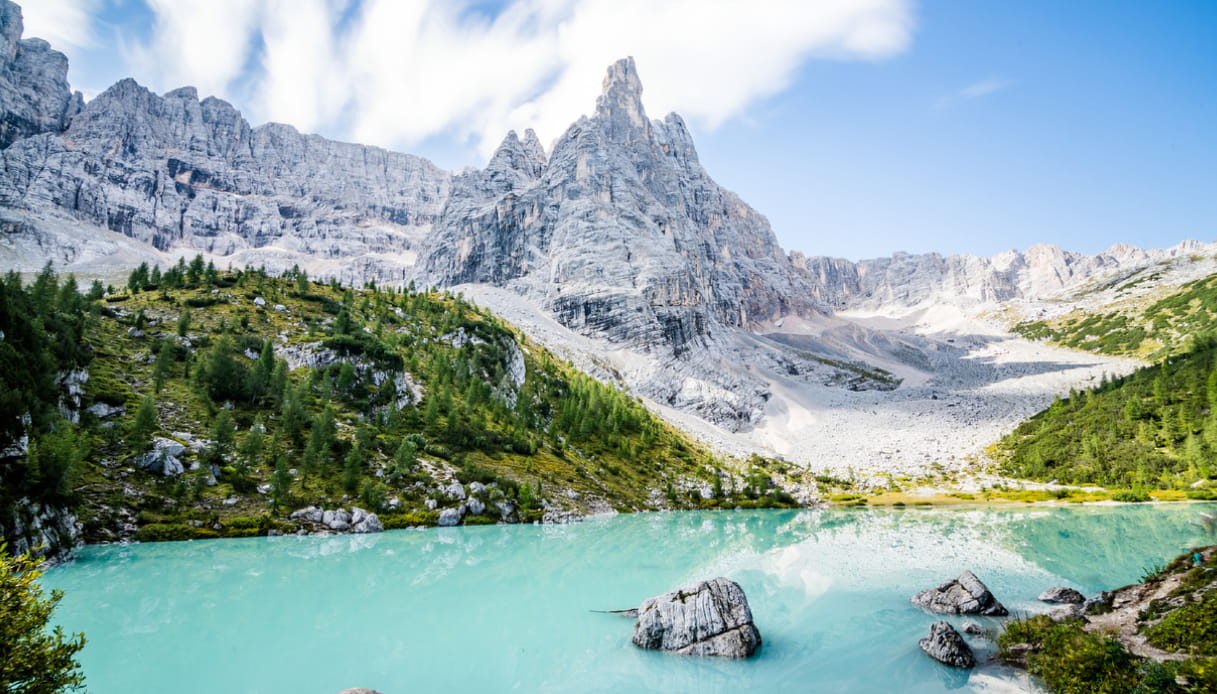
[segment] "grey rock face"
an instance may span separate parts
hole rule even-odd
[[[966,571],[957,578],[944,582],[935,588],[920,592],[912,597],[912,604],[934,612],[950,614],[973,614],[995,616],[1004,616],[1009,613],[1002,604],[998,602],[986,586],[970,571]]]
[[[546,163],[529,133],[523,141],[511,132],[485,170],[459,175],[419,267],[420,279],[442,285],[478,282],[510,287],[548,309],[568,328],[636,347],[682,355],[702,344],[721,326],[740,326],[790,313],[815,314],[807,285],[781,251],[765,218],[711,180],[700,164],[684,122],[675,113],[662,120],[649,120],[641,103],[641,86],[632,58],[611,66],[593,117],[580,119],[559,139]]]
[[[48,505],[24,497],[13,506],[9,516],[0,516],[0,539],[7,543],[9,552],[18,555],[28,552],[56,561],[70,558],[72,550],[83,543],[82,536],[83,526],[69,509]]]
[[[52,49],[47,42],[37,38],[22,39],[23,21],[20,7],[9,0],[0,0],[0,115],[0,149],[6,148],[14,141],[41,133],[62,131],[70,120],[83,106],[83,96],[78,92],[73,94],[66,79],[68,64],[66,56]]]
[[[3,152],[0,205],[22,222],[12,229],[36,242],[42,228],[69,221],[80,228],[116,232],[164,251],[201,252],[227,257],[235,265],[264,265],[279,271],[297,263],[307,268],[325,259],[345,259],[337,273],[343,280],[400,280],[448,195],[449,175],[420,157],[302,135],[288,125],[270,124],[253,129],[229,103],[210,97],[200,101],[195,90],[187,86],[159,97],[128,78],[107,89],[72,119],[66,130],[18,140]],[[71,263],[79,249],[60,249],[60,257]]]
[[[1171,257],[1187,248],[1148,251],[1125,244],[1116,244],[1106,251],[1092,256],[1063,250],[1056,245],[1040,244],[1021,252],[1012,250],[990,257],[963,255],[945,256],[935,253],[917,255],[897,253],[890,257],[865,260],[855,263],[838,258],[808,257],[796,252],[790,254],[792,263],[807,279],[817,300],[834,309],[892,307],[910,307],[929,302],[954,304],[987,303],[1021,299],[1042,299],[1068,288],[1074,287],[1097,275],[1144,265]]]
[[[761,644],[761,637],[753,622],[747,599],[738,584],[726,578],[717,578],[685,587],[677,591],[646,600],[640,606],[632,640],[635,645],[648,649],[660,649],[686,655],[709,655],[740,658],[752,656]]]
[[[940,662],[953,667],[964,668],[973,668],[976,663],[972,650],[957,631],[948,623],[944,621],[938,621],[931,625],[929,637],[919,640],[919,646],[926,654]]]
[[[1066,587],[1053,587],[1040,594],[1037,600],[1050,603],[1075,604],[1081,604],[1085,602],[1085,597],[1079,592],[1074,589]]]

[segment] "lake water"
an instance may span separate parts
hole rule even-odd
[[[911,606],[909,596],[971,568],[1014,613],[1044,609],[1034,598],[1046,587],[1065,584],[1088,594],[1137,581],[1145,568],[1207,540],[1193,522],[1210,504],[1078,508],[841,510],[656,513],[599,518],[568,526],[502,526],[401,531],[366,536],[265,538],[85,548],[75,562],[48,571],[43,583],[66,592],[56,617],[68,631],[85,631],[89,643],[80,655],[91,693],[333,693],[362,685],[389,694],[412,692],[983,692],[1034,691],[1034,685],[1018,673],[989,663],[969,673],[936,664],[917,649],[936,617]],[[683,657],[636,649],[630,642],[633,619],[591,611],[635,607],[645,598],[716,575],[732,577],[744,588],[765,643],[757,657],[743,661]]]

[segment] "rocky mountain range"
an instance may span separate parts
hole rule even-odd
[[[166,264],[200,253],[220,266],[254,265],[276,272],[298,265],[314,277],[443,286],[467,293],[598,376],[621,383],[679,422],[734,451],[757,450],[845,465],[825,427],[857,410],[892,401],[891,390],[918,402],[938,400],[942,388],[987,388],[1012,375],[976,353],[1013,337],[966,321],[1002,301],[1043,299],[1101,277],[1188,255],[1192,246],[1154,252],[1120,245],[1093,257],[1045,245],[992,257],[907,255],[857,262],[784,252],[765,217],[713,181],[701,165],[689,131],[676,113],[653,121],[643,107],[641,82],[632,58],[611,65],[592,114],[578,119],[547,150],[532,131],[508,134],[485,168],[453,174],[415,156],[333,141],[275,123],[252,127],[231,104],[184,87],[159,96],[127,78],[86,103],[69,89],[66,58],[39,39],[23,39],[19,7],[0,1],[0,264],[28,272],[53,259],[58,269],[94,274],[126,269],[143,260]],[[1032,412],[1054,393],[1034,389],[999,407],[997,430]],[[957,431],[986,418],[935,409],[934,425]],[[1086,379],[1111,364],[1096,362],[1070,369],[1051,389]],[[926,322],[924,312],[952,306],[960,320]],[[858,443],[866,460],[909,454]],[[856,319],[851,311],[896,316],[887,323]],[[933,443],[909,444],[918,462]],[[962,447],[945,445],[944,456],[958,458]],[[1058,354],[1042,358],[1061,366]]]

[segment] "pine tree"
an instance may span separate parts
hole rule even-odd
[[[46,595],[38,580],[41,575],[40,562],[27,553],[16,557],[8,556],[4,546],[0,545],[0,657],[0,692],[38,694],[80,690],[85,678],[75,658],[85,644],[84,634],[66,635],[61,627],[52,627],[52,614],[63,594],[58,590]]]
[[[211,433],[213,443],[212,454],[217,464],[224,465],[232,455],[235,441],[234,428],[232,417],[228,409],[222,407],[215,417]]]
[[[144,452],[150,448],[152,436],[157,429],[157,405],[152,396],[145,396],[140,402],[133,422],[129,432],[129,438],[132,448],[137,452]]]

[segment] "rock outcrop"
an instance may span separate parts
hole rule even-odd
[[[977,305],[1021,299],[1040,300],[1078,286],[1093,278],[1142,268],[1149,264],[1184,256],[1194,251],[1198,244],[1194,240],[1169,249],[1146,250],[1125,244],[1116,244],[1104,252],[1092,255],[1066,251],[1052,244],[1035,245],[1022,252],[1012,250],[990,257],[955,255],[897,253],[889,257],[863,260],[856,263],[841,258],[809,257],[797,252],[790,253],[791,262],[806,277],[816,299],[832,309],[873,309],[909,308],[925,304]]]
[[[158,96],[130,79],[121,80],[80,109],[80,98],[67,98],[66,59],[35,38],[17,42],[21,27],[19,9],[5,0],[1,10],[0,101],[4,108],[0,160],[0,225],[15,247],[36,248],[62,267],[88,263],[87,253],[104,253],[97,241],[115,233],[172,255],[202,252],[232,265],[264,265],[275,272],[296,265],[349,282],[402,280],[431,224],[436,221],[448,195],[450,175],[425,159],[366,146],[335,142],[274,123],[252,128],[232,105],[210,96],[201,100],[193,87],[183,87]],[[111,264],[124,267],[128,258],[118,255]]]
[[[1074,604],[1079,605],[1084,603],[1086,599],[1084,595],[1074,589],[1066,587],[1053,587],[1045,591],[1039,595],[1038,600],[1043,602],[1065,604]]]
[[[510,132],[486,168],[455,177],[451,194],[418,269],[421,281],[441,285],[487,283],[511,288],[552,312],[560,323],[579,332],[645,350],[656,350],[681,356],[710,340],[722,327],[742,327],[788,314],[815,315],[808,286],[783,254],[766,219],[712,181],[701,166],[688,131],[678,114],[651,121],[641,103],[641,84],[632,58],[611,65],[593,115],[579,119],[558,139],[548,160],[531,130],[522,139]]]
[[[42,133],[56,133],[64,130],[71,118],[83,108],[83,96],[78,92],[72,93],[67,80],[68,61],[65,55],[52,49],[46,41],[36,38],[22,39],[23,21],[20,7],[9,0],[0,0],[0,150],[17,140]]]
[[[639,607],[632,640],[635,645],[647,649],[660,649],[686,655],[706,655],[742,658],[752,656],[761,645],[761,636],[755,625],[744,593],[737,583],[725,578],[717,578],[685,587],[673,592],[646,600]]]
[[[993,616],[1008,616],[1008,610],[998,601],[984,584],[970,571],[966,571],[957,578],[947,581],[934,588],[917,593],[911,600],[914,605],[935,612],[949,614],[971,614]]]
[[[0,511],[0,538],[8,542],[8,553],[19,555],[27,552],[54,560],[64,560],[70,558],[72,550],[83,543],[82,538],[83,527],[74,513],[68,508],[22,498],[9,508],[6,515]]]
[[[918,640],[921,650],[934,659],[949,666],[960,668],[971,668],[975,666],[976,662],[973,651],[960,634],[947,621],[937,621],[931,625],[929,637]]]

